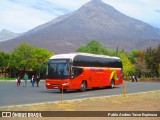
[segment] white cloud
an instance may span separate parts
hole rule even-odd
[[[20,6],[16,8],[18,10],[12,11],[5,11],[3,15],[2,16],[4,17],[2,18],[6,20],[4,21],[10,24],[12,24],[23,25],[27,27],[27,25],[38,24],[43,22],[44,21],[48,20],[48,18],[52,18],[54,17],[47,14],[37,11],[32,9],[22,8]],[[12,10],[12,7],[11,8]]]
[[[24,32],[29,30],[37,26],[47,22],[59,16],[75,10],[82,6],[84,4],[90,1],[91,0],[41,0],[43,1],[35,0],[6,0],[0,0],[0,29],[6,29],[10,30],[14,32]],[[129,16],[133,17],[151,24],[160,28],[160,12],[157,11],[160,11],[160,0],[101,0],[104,2],[112,6],[118,10]]]
[[[15,32],[24,32],[33,28],[41,24],[46,23],[46,22],[51,20],[56,17],[58,17],[53,14],[50,14],[44,11],[39,10],[29,7],[23,6],[19,4],[15,3],[7,3],[5,7],[4,5],[1,9],[0,7],[0,14],[1,18],[0,21],[1,27],[0,29],[8,29]],[[9,26],[11,27],[8,27]]]

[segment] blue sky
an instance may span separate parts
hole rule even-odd
[[[84,4],[90,1],[91,0],[0,0],[0,30],[5,29],[18,33],[25,32],[37,26],[52,20],[57,17],[71,12],[78,9],[79,8]],[[112,6],[121,12],[129,16],[143,21],[150,24],[155,27],[160,28],[160,0],[101,0],[104,2]]]

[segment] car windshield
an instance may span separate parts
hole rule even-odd
[[[64,60],[60,59],[53,59],[49,61],[47,69],[47,78],[54,79],[66,79],[70,77],[70,60],[68,59],[62,59]]]

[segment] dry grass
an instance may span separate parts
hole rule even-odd
[[[0,111],[160,111],[160,101],[159,103],[160,97],[160,91],[153,91],[155,92],[150,92],[138,94],[126,95],[125,97],[121,95],[119,96],[105,97],[95,98],[91,98],[83,100],[65,101],[61,104],[61,102],[57,103],[50,103],[35,105],[31,105],[8,107],[0,108]],[[121,117],[123,118],[109,118],[111,120],[113,119],[116,120],[159,120],[159,118],[135,118],[125,118]],[[64,118],[40,118],[43,120],[81,120],[82,118],[71,118],[68,117]],[[91,119],[94,120],[107,120],[108,118],[84,118],[82,119],[85,120]],[[19,120],[23,118],[21,118],[3,118],[3,120]],[[38,120],[38,118],[29,118],[32,120]],[[28,118],[24,118],[22,119],[26,119]]]
[[[136,94],[126,95],[125,97],[122,95],[118,96],[94,98],[90,98],[82,100],[66,101],[61,102],[57,103],[50,103],[35,105],[31,105],[17,106],[0,108],[0,111],[5,111],[3,110],[10,111],[49,111],[98,111],[102,111],[119,110],[133,110],[132,108],[138,107],[139,108],[139,104],[146,102],[146,103],[141,109],[135,109],[138,110],[147,110],[142,108],[145,107],[145,109],[148,105],[148,110],[160,110],[160,105],[159,106],[156,104],[160,104],[160,103],[155,101],[157,101],[160,100],[160,91],[153,91],[155,92],[150,92],[146,93]],[[151,105],[154,105],[155,107],[151,109],[149,106]],[[134,106],[130,106],[133,104],[134,104]],[[126,108],[127,106],[127,109]]]

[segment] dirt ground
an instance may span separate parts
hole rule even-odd
[[[50,103],[37,105],[23,106],[19,106],[0,108],[0,111],[160,111],[160,90],[158,91],[151,92],[136,94],[128,95],[128,93],[125,97],[122,95],[109,97],[95,98],[91,98],[83,100],[68,101],[64,101],[57,103]],[[130,117],[105,117],[87,117],[89,118],[81,117],[67,117],[51,118],[47,117],[45,118],[41,118],[43,120],[88,120],[92,119],[93,120],[113,120],[111,119],[118,120],[159,120],[159,118],[155,117]],[[4,118],[0,118],[2,120],[21,120],[22,118]],[[29,118],[30,119],[36,120],[41,119],[39,118]],[[24,119],[28,119],[27,118],[23,118]]]

